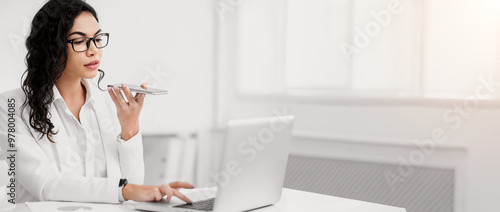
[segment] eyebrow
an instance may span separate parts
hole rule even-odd
[[[78,31],[74,31],[76,32],[72,32],[72,33],[68,35],[68,37],[74,34],[78,34],[84,36],[86,36],[86,34],[82,32]],[[97,34],[102,31],[100,28],[94,35],[98,35]]]

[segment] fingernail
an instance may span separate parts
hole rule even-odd
[[[117,86],[113,86],[114,91],[115,90],[118,90],[118,87]]]
[[[127,87],[124,83],[120,84],[122,85],[122,88],[126,88]]]

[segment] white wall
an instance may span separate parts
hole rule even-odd
[[[498,101],[478,101],[478,109],[465,110],[462,117],[455,112],[455,107],[463,107],[464,102],[473,103],[474,96],[464,99],[447,100],[443,99],[343,99],[316,97],[298,97],[243,95],[236,93],[237,51],[237,9],[225,13],[224,19],[219,21],[218,40],[218,61],[217,70],[219,83],[218,94],[217,121],[220,128],[228,119],[261,116],[276,116],[273,110],[287,108],[287,112],[296,116],[295,134],[292,150],[293,154],[306,154],[324,157],[369,161],[376,161],[400,164],[399,157],[410,158],[421,149],[416,141],[431,138],[434,128],[441,128],[447,137],[443,143],[437,143],[432,154],[424,157],[425,162],[414,165],[454,168],[457,172],[456,189],[457,194],[454,207],[457,212],[490,211],[500,211],[500,171],[499,167],[500,155],[500,132],[498,128],[500,113]],[[447,70],[440,82],[430,82],[426,86],[434,86],[437,90],[439,83],[447,84],[446,75],[454,83],[463,79],[454,79],[452,73],[464,71],[469,73],[470,93],[478,86],[485,91],[477,77],[493,72],[495,77],[500,67],[491,65],[494,58],[498,59],[500,47],[498,37],[495,41],[492,35],[498,35],[498,26],[494,25],[494,21],[486,22],[483,16],[489,15],[478,9],[480,5],[484,10],[484,0],[474,5],[475,1],[461,1],[461,8],[453,8],[454,2],[446,1],[432,3],[427,6],[428,25],[424,37],[430,42],[424,51],[425,65],[430,72],[439,67]],[[436,19],[448,13],[445,20],[465,20],[461,23],[445,22],[441,24],[457,24],[463,27],[456,31],[446,31],[448,25],[436,26]],[[467,57],[470,53],[481,52],[485,53],[482,43],[490,43],[495,48],[488,47],[487,55]],[[469,53],[463,47],[474,34],[478,40],[470,41],[480,45],[472,45]],[[480,18],[468,18],[471,13],[481,14]],[[474,31],[467,34],[462,34],[469,32],[467,27],[473,27]],[[465,15],[459,19],[455,19],[457,14]],[[497,86],[493,95],[499,95]],[[371,54],[372,58],[376,60],[376,54]],[[436,47],[430,44],[443,44]],[[449,57],[459,58],[452,61]],[[245,1],[239,7],[245,7]],[[474,7],[474,11],[466,10]]]
[[[164,96],[148,96],[141,117],[141,126],[143,133],[164,134],[178,132],[186,132],[207,128],[211,125],[212,97],[214,12],[211,0],[165,0],[129,1],[110,0],[102,1],[92,0],[87,2],[96,9],[102,30],[110,33],[110,44],[104,49],[101,67],[106,73],[102,85],[112,84],[122,82],[138,84],[148,80],[149,86],[161,88],[169,90],[169,94]],[[0,60],[2,64],[2,76],[0,80],[0,92],[19,87],[21,75],[25,69],[24,60],[26,52],[24,45],[24,41],[29,29],[29,25],[34,15],[45,2],[41,0],[24,1],[8,0],[1,0],[0,5],[0,37]]]

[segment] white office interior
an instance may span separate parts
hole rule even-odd
[[[217,173],[227,120],[288,114],[295,116],[295,124],[284,186],[288,188],[406,208],[407,212],[483,212],[500,210],[500,63],[500,1],[496,0],[145,0],[141,1],[87,0],[97,11],[102,30],[110,33],[110,44],[104,49],[100,68],[106,73],[101,85],[123,82],[133,84],[148,82],[150,87],[168,89],[169,95],[147,96],[141,117],[146,173],[145,184],[158,184],[180,180],[200,186],[213,185],[213,174]],[[0,92],[18,88],[24,71],[26,50],[24,43],[32,17],[46,1],[42,0],[19,1],[0,0],[0,57],[1,63]]]

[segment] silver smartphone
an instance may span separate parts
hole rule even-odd
[[[168,92],[168,90],[154,88],[150,88],[144,89],[141,87],[137,85],[125,84],[132,92],[149,94],[156,95],[160,95],[167,94]],[[122,89],[121,83],[117,83],[119,84],[109,85],[108,86],[108,87],[112,87],[116,86],[120,89]]]

